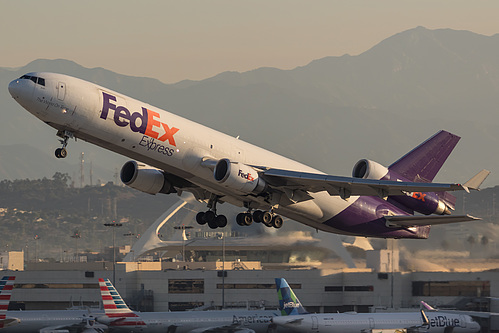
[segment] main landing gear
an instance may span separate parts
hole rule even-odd
[[[205,212],[199,212],[196,216],[196,220],[198,224],[202,225],[207,224],[211,229],[222,228],[227,225],[227,219],[225,215],[216,215],[216,205],[218,201],[219,197],[213,194],[208,203],[209,210]]]
[[[62,130],[58,131],[56,135],[60,137],[62,139],[59,139],[60,143],[62,144],[62,148],[57,148],[55,151],[55,156],[58,158],[64,158],[67,156],[67,152],[66,147],[68,145],[68,141],[69,139],[74,137],[73,133],[68,131],[60,131]]]
[[[261,223],[268,227],[273,227],[277,229],[282,227],[283,223],[283,218],[279,215],[274,213],[272,209],[268,211],[255,210],[253,213],[249,212],[241,213],[237,215],[236,220],[237,224],[243,226],[248,226],[252,224],[252,222]]]

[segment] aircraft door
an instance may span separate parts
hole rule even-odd
[[[311,317],[312,319],[312,330],[318,330],[319,326],[318,328],[318,320],[317,316],[313,316]]]
[[[465,328],[466,328],[466,317],[464,315],[460,315],[459,317],[459,321],[460,327]]]
[[[375,328],[375,322],[373,318],[369,318],[369,327],[371,330]]]
[[[61,101],[63,101],[65,97],[66,91],[66,84],[63,82],[58,82],[57,91],[57,98]]]

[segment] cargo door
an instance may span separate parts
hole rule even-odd
[[[57,96],[58,100],[63,101],[65,99],[66,91],[66,84],[63,82],[58,82],[57,91]]]

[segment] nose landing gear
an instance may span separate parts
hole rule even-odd
[[[62,139],[58,139],[62,145],[62,148],[57,148],[55,151],[55,156],[58,158],[64,158],[67,156],[67,152],[66,147],[68,145],[68,141],[70,138],[74,138],[74,136],[72,132],[59,130],[56,135]]]

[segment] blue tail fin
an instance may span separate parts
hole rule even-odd
[[[308,313],[304,308],[284,278],[277,278],[275,279],[279,301],[279,310],[281,311],[281,315],[285,316],[286,315],[291,315],[306,314]]]

